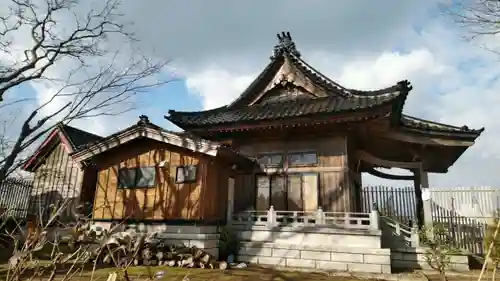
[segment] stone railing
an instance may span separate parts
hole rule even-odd
[[[268,211],[246,211],[232,215],[232,223],[236,224],[241,223],[251,223],[255,225],[282,226],[330,226],[349,229],[367,229],[380,230],[380,218],[378,210],[374,210],[370,213],[340,212],[324,212],[321,207],[316,211],[311,212],[299,211],[287,211],[275,210],[272,205]]]
[[[389,244],[395,244],[389,246],[396,247],[408,247],[415,248],[420,246],[420,239],[419,234],[418,227],[411,227],[407,226],[387,217],[382,218],[384,226],[381,228],[387,227],[387,231],[391,234],[389,236],[385,236]]]

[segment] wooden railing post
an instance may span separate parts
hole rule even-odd
[[[267,213],[267,221],[268,225],[273,226],[275,226],[276,222],[276,213],[273,206],[271,205]]]
[[[374,203],[372,207],[372,210],[370,214],[370,225],[371,229],[378,230],[380,230],[380,215],[378,209],[378,207],[376,203]]]
[[[316,225],[324,225],[325,223],[325,215],[322,209],[322,207],[318,207],[318,210],[316,212]]]

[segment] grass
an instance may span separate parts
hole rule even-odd
[[[231,269],[224,271],[217,269],[205,269],[193,268],[193,269],[173,267],[159,266],[145,267],[141,265],[136,267],[131,267],[127,270],[131,280],[148,280],[148,276],[153,276],[160,271],[164,273],[162,277],[154,280],[177,281],[181,281],[187,276],[190,281],[206,281],[210,280],[219,281],[314,281],[355,281],[362,280],[354,277],[342,277],[330,276],[325,273],[319,273],[295,271],[284,271],[268,268],[253,267],[240,269]],[[94,279],[105,281],[109,274],[116,271],[116,268],[102,268],[94,271]],[[72,281],[89,280],[91,275],[91,270],[85,270],[81,275],[79,274],[72,279]],[[0,272],[0,280],[5,280],[6,272],[5,265]],[[65,270],[61,270],[56,279],[61,279],[64,275]],[[366,281],[371,280],[362,279]]]
[[[340,277],[328,276],[327,274],[295,271],[284,271],[268,268],[259,268],[255,267],[240,269],[235,269],[223,271],[216,269],[212,270],[208,269],[192,269],[163,267],[149,267],[153,275],[157,272],[164,271],[164,276],[157,280],[181,280],[186,276],[192,281],[212,280],[221,281],[300,281],[348,281],[361,280],[353,277]],[[148,273],[148,269],[145,267],[134,267],[129,270],[129,274],[137,277],[144,276],[147,280]],[[97,271],[96,274],[107,276],[111,269],[103,269]]]

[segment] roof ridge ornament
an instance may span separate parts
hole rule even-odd
[[[143,114],[139,116],[139,122],[138,120],[137,125],[141,126],[143,125],[150,124],[150,122],[148,116],[147,116]]]
[[[302,56],[301,55],[299,51],[297,49],[295,43],[292,39],[290,32],[289,32],[281,31],[283,32],[277,34],[278,40],[278,44],[274,46],[273,54],[270,59],[274,59],[280,56],[285,52],[292,54],[298,57]]]

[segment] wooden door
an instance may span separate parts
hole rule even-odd
[[[256,184],[257,184],[256,208],[257,211],[265,211],[269,209],[270,182],[269,178],[266,174],[262,176],[257,176]]]
[[[308,212],[312,212],[318,209],[318,173],[306,173],[302,175],[302,182],[303,180],[302,188],[304,211]]]
[[[286,210],[286,197],[285,182],[285,178],[282,176],[272,176],[271,179],[271,204],[274,208],[276,210],[282,210],[280,211]]]
[[[302,179],[302,175],[300,174],[292,174],[288,176],[287,181],[287,188],[288,210],[291,211],[302,211],[303,209],[303,197],[302,184],[303,186]]]

